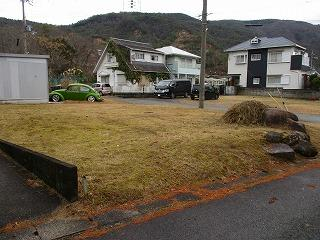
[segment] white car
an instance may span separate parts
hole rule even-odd
[[[92,88],[94,88],[101,96],[104,95],[112,94],[112,90],[111,86],[107,83],[94,83],[93,85],[92,83]]]

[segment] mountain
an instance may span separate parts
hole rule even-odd
[[[141,13],[111,13],[103,15],[97,15],[71,25],[59,26],[36,23],[30,23],[37,33],[28,35],[29,48],[31,53],[48,53],[55,58],[50,61],[52,75],[60,73],[71,67],[81,67],[85,72],[89,77],[98,58],[98,51],[103,49],[109,37],[114,37],[152,43],[154,47],[161,47],[167,45],[173,45],[198,55],[200,54],[201,24],[199,20],[183,14]],[[315,25],[304,22],[272,19],[265,20],[243,21],[232,20],[208,21],[208,50],[207,73],[225,74],[227,69],[227,56],[223,50],[229,47],[256,36],[263,36],[270,37],[283,36],[307,48],[309,52],[313,51],[318,57],[320,53],[320,25]],[[17,39],[21,37],[21,21],[0,18],[0,52],[21,52],[22,45],[17,46]],[[264,25],[261,27],[245,27],[249,23],[258,23]],[[315,63],[320,66],[319,60]]]

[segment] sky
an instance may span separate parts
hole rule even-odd
[[[207,18],[210,20],[233,19],[240,20],[266,19],[285,19],[305,21],[316,24],[320,24],[320,0],[208,0],[208,13],[213,13]],[[37,0],[33,0],[33,6],[26,4],[26,14],[27,20],[58,25],[62,25],[71,24],[98,14],[104,14],[112,12],[119,12],[128,9],[123,5],[129,6],[129,0]],[[141,1],[141,9],[138,1],[136,9],[143,12],[183,13],[195,17],[201,14],[202,10],[202,0],[134,0]],[[0,0],[0,17],[15,19],[22,19],[22,13],[21,0]]]

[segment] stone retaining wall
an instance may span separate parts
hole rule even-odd
[[[240,88],[238,91],[238,95],[262,96],[269,96],[268,93],[269,93],[274,97],[280,97],[279,91],[284,98],[307,99],[310,100],[319,100],[320,98],[320,91],[310,90],[296,89],[298,90],[284,89],[279,89],[279,90],[275,88],[257,89],[251,88]]]

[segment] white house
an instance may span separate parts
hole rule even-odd
[[[200,73],[200,68],[201,64],[199,64],[199,60],[202,58],[198,56],[183,50],[177,48],[172,46],[165,46],[167,47],[158,48],[157,50],[164,53],[166,57],[166,65],[172,75],[173,78],[184,79],[190,79],[194,84],[196,79],[199,79]]]
[[[283,37],[269,38],[265,37],[261,38],[256,37],[252,39],[239,44],[224,51],[228,53],[228,74],[231,78],[231,82],[235,85],[251,88],[272,88],[295,89],[303,89],[310,68],[309,63],[309,57],[305,48]]]
[[[165,65],[165,54],[153,48],[149,43],[145,43],[115,38],[111,38],[104,50],[93,72],[97,75],[97,82],[109,83],[114,93],[153,93],[154,87],[152,80],[150,82],[150,77],[155,77],[154,81],[160,80],[164,76],[168,76],[165,78],[169,78],[169,71]],[[131,77],[136,76],[140,76],[141,80],[137,81],[134,79],[128,79],[129,73]]]

